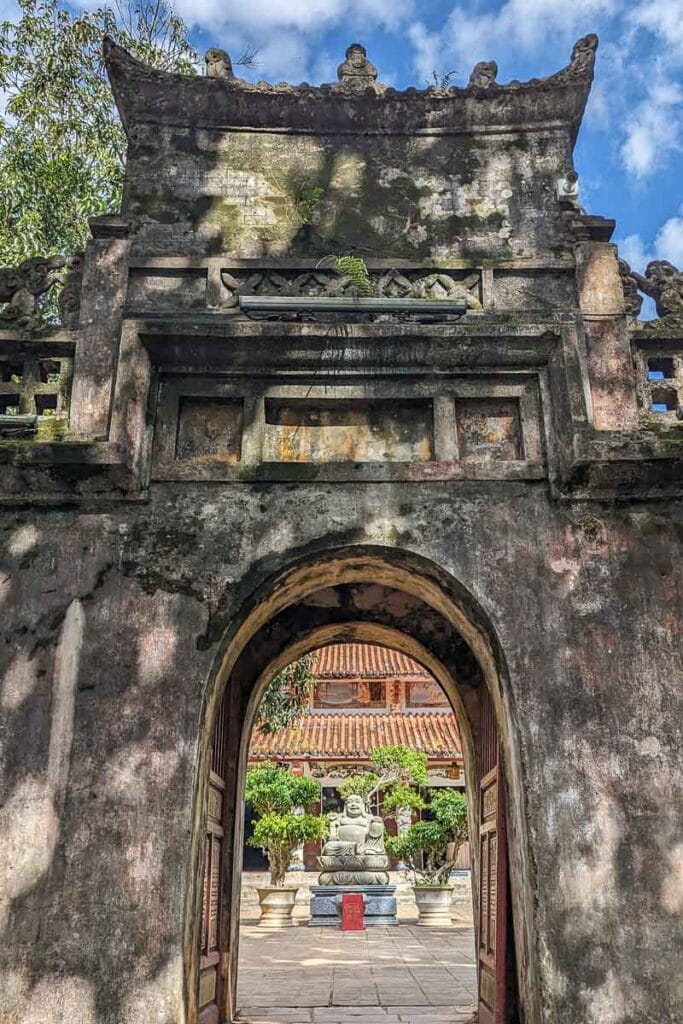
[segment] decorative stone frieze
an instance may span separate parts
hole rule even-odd
[[[258,295],[351,297],[360,294],[357,286],[350,276],[322,269],[299,272],[270,270],[241,272],[237,269],[223,269],[220,275],[227,294],[220,308],[237,312],[240,295]],[[424,270],[369,271],[369,276],[373,293],[380,297],[401,298],[417,298],[435,301],[442,299],[464,299],[469,309],[483,309],[480,297],[481,277],[479,272],[442,272],[425,274]]]

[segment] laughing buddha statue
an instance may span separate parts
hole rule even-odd
[[[382,819],[369,813],[362,797],[353,795],[346,800],[342,813],[330,815],[330,835],[318,859],[321,870],[319,885],[386,885],[390,881],[387,871],[389,863],[384,846],[384,824]]]

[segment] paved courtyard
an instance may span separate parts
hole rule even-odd
[[[238,984],[238,1021],[250,1024],[468,1024],[476,1020],[476,978],[472,927],[456,924],[452,929],[432,929],[402,923],[395,927],[374,927],[362,932],[342,932],[337,929],[300,927],[268,932],[249,924],[242,926]]]

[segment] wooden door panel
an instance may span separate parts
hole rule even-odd
[[[483,774],[479,789],[479,843],[480,857],[478,934],[479,1024],[507,1024],[510,1010],[507,985],[507,925],[508,905],[507,846],[504,790],[493,709],[488,694],[482,702],[482,738],[481,761]]]
[[[199,1009],[199,1024],[219,1024],[220,1017],[221,979],[220,922],[222,907],[221,881],[222,877],[224,832],[223,821],[226,779],[225,707],[221,706],[216,724],[207,792],[205,827],[205,839],[201,946],[198,1001]]]

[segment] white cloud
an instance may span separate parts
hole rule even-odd
[[[292,31],[280,31],[275,35],[271,35],[264,44],[259,46],[257,58],[259,69],[257,77],[261,77],[261,68],[268,79],[272,81],[286,81],[297,84],[307,79],[307,71],[310,59],[309,41],[300,33]],[[231,36],[228,36],[228,43],[233,51],[238,52],[231,44]]]
[[[671,154],[681,149],[681,127],[680,118],[683,107],[683,89],[674,82],[656,81],[650,88],[646,97],[631,114],[626,132],[626,139],[621,148],[621,156],[626,169],[638,178],[646,177],[665,163]]]
[[[646,0],[636,6],[629,14],[629,19],[634,26],[644,28],[660,38],[683,60],[683,3],[679,0]]]
[[[422,23],[418,22],[409,27],[408,36],[415,50],[415,56],[414,63],[419,75],[431,84],[432,72],[438,69],[443,72],[444,65],[442,55],[442,39],[440,34],[429,32]],[[424,81],[420,84],[424,85]]]
[[[639,234],[632,234],[617,243],[620,257],[626,261],[632,268],[642,273],[648,262],[653,258],[653,254],[648,250],[642,238]]]
[[[416,51],[415,68],[422,78],[428,77],[435,67],[441,69],[455,60],[463,66],[457,68],[462,74],[480,60],[491,59],[514,48],[523,53],[537,52],[543,49],[561,47],[593,28],[598,17],[610,14],[618,8],[622,0],[555,0],[551,3],[546,0],[507,0],[497,12],[478,13],[476,0],[471,9],[462,5],[454,5],[443,31],[432,33],[421,22],[413,26],[410,36]]]
[[[266,41],[268,34],[274,29],[289,29],[308,34],[318,34],[329,28],[337,25],[394,30],[400,27],[412,12],[412,0],[286,0],[250,0],[246,3],[226,5],[224,0],[203,0],[199,4],[194,0],[175,0],[176,11],[188,22],[209,30],[230,26],[237,32],[246,31],[255,35],[258,41]]]
[[[678,215],[670,218],[660,227],[651,246],[645,243],[640,234],[633,234],[618,242],[619,254],[624,259],[636,270],[643,272],[648,262],[654,259],[667,260],[679,268],[683,268],[683,204],[679,208]]]
[[[193,27],[200,28],[212,37],[215,45],[223,45],[235,56],[246,43],[258,48],[259,74],[271,81],[286,80],[296,84],[304,80],[314,83],[322,81],[336,81],[336,67],[343,59],[343,51],[333,56],[321,51],[316,41],[326,32],[343,25],[348,32],[348,43],[352,42],[354,34],[363,35],[375,29],[397,31],[407,23],[413,13],[413,0],[287,0],[249,0],[245,3],[225,5],[224,0],[175,0],[175,10]]]
[[[679,211],[680,215],[667,220],[660,230],[655,240],[655,251],[659,259],[666,259],[678,267],[683,269],[683,205]]]

